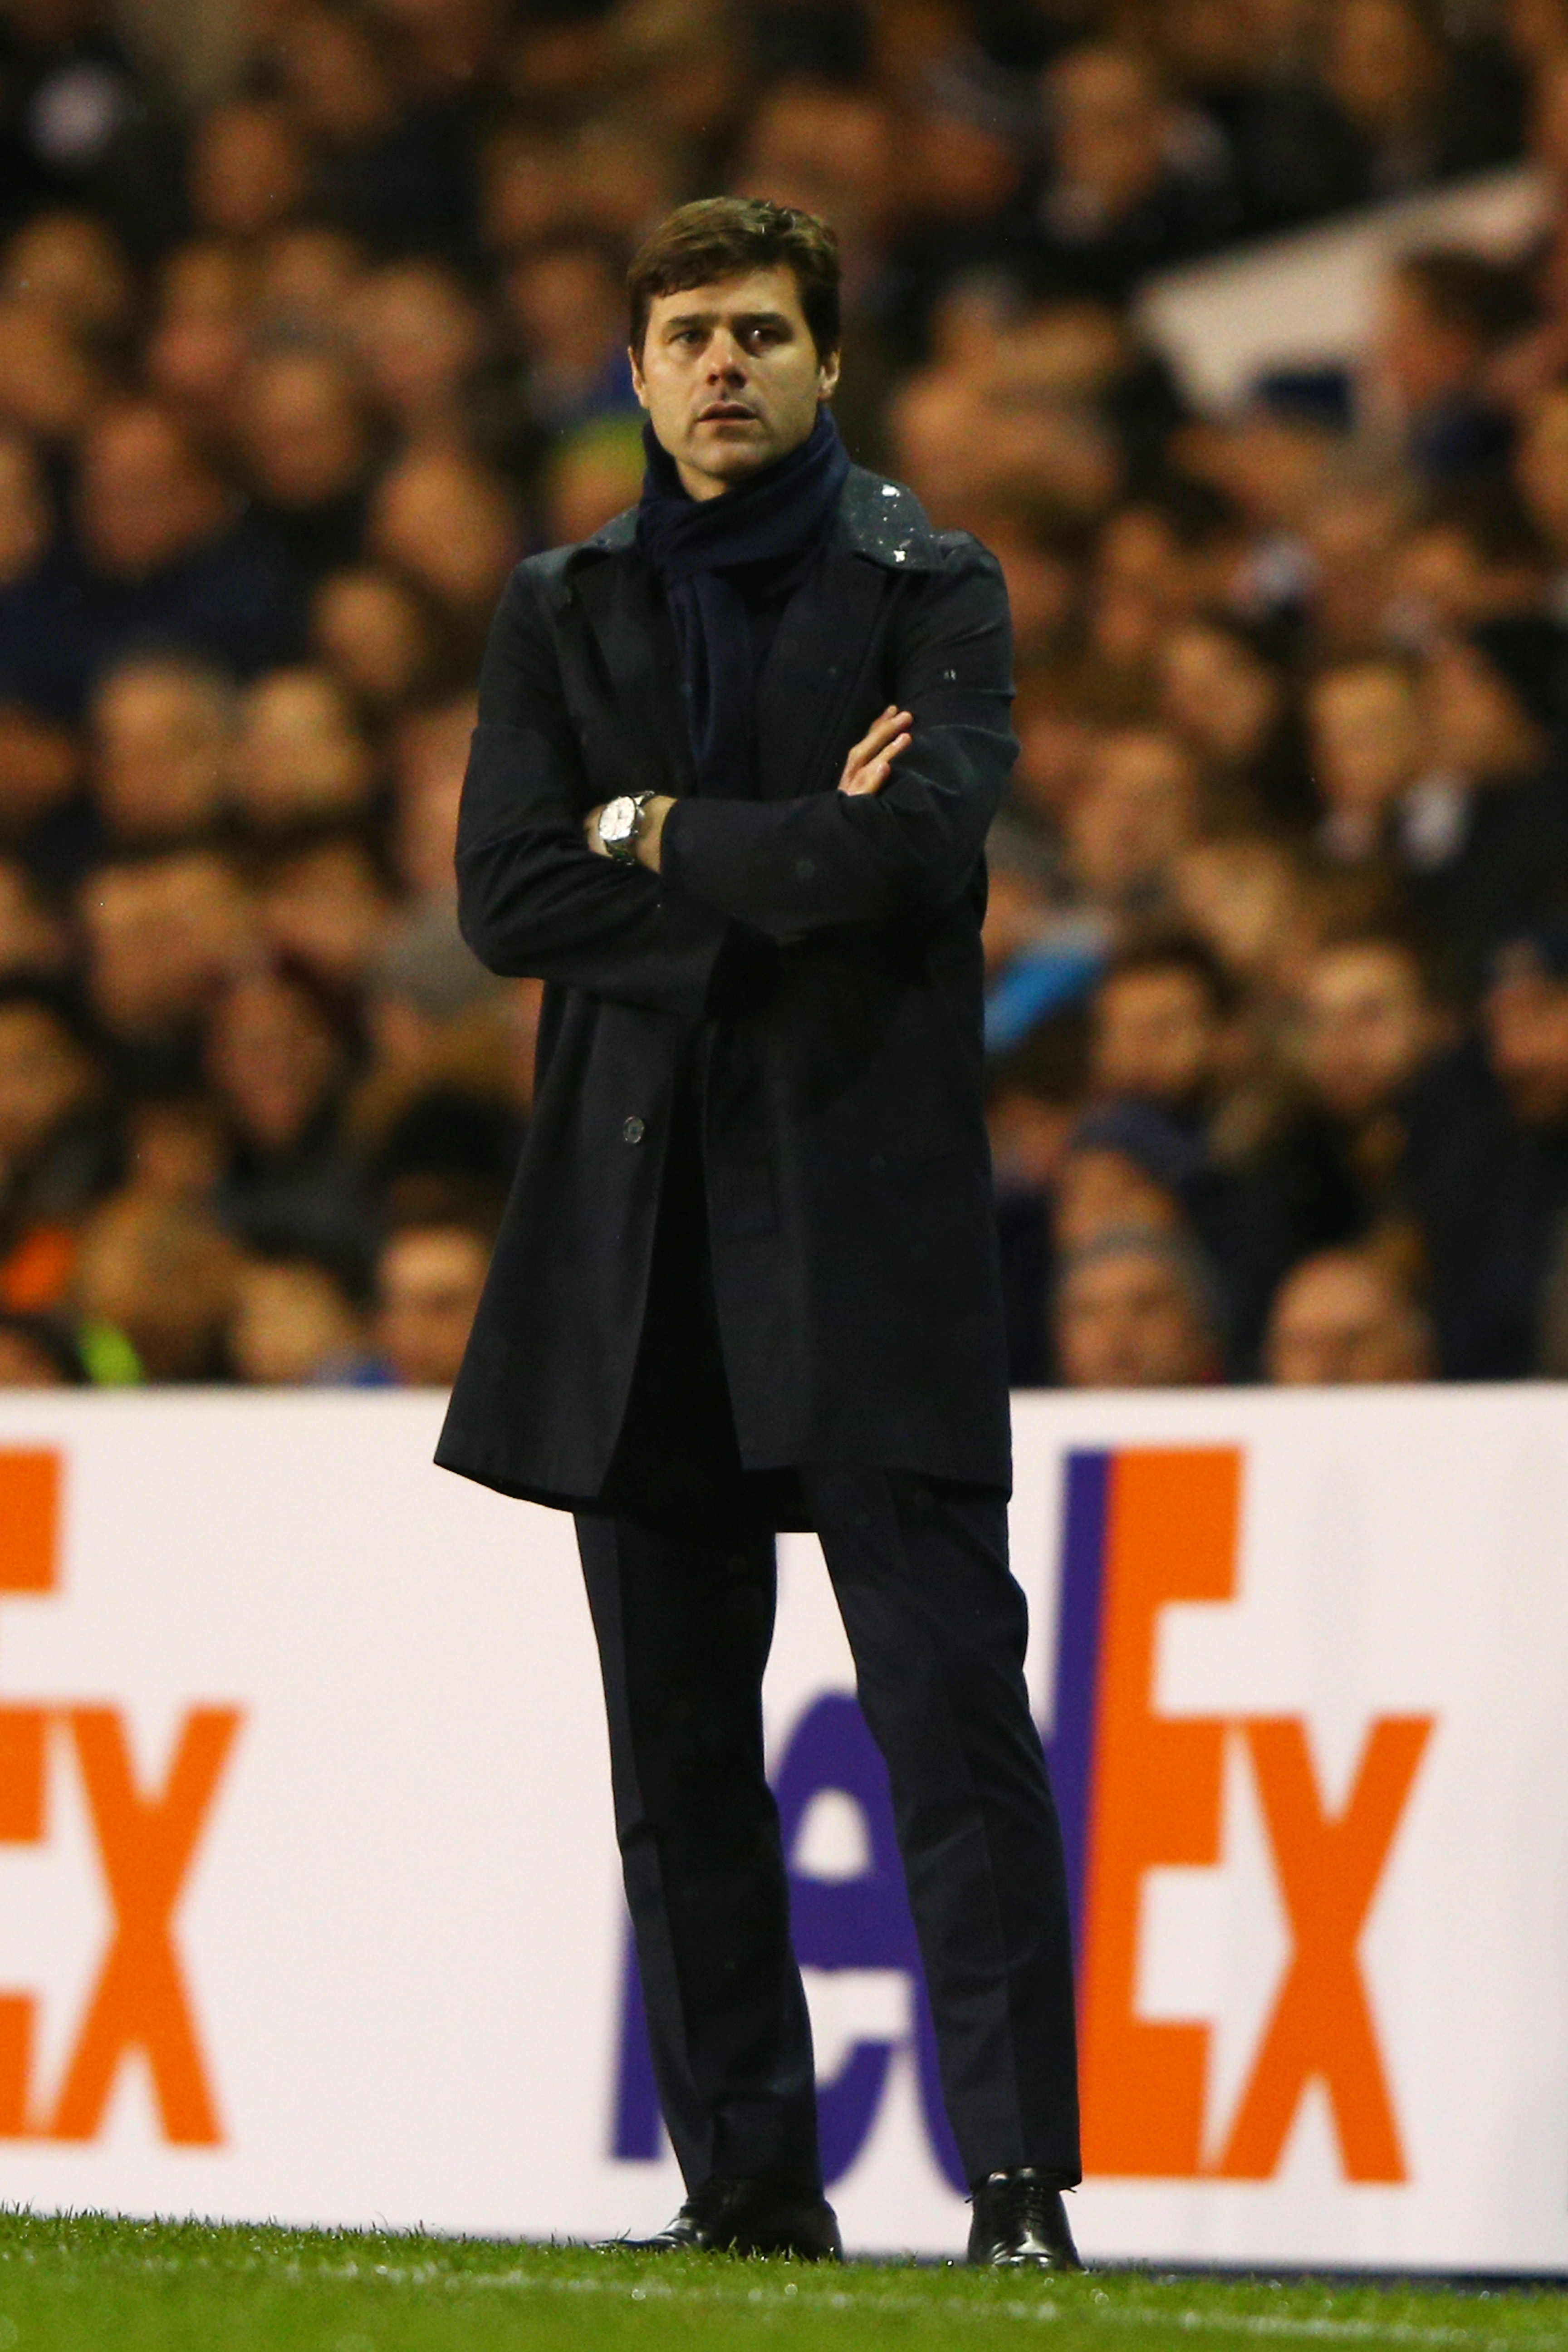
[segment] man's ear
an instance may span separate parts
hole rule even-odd
[[[840,354],[835,351],[820,362],[820,382],[819,399],[826,401],[831,398],[838,382],[840,372]]]
[[[648,404],[645,383],[637,352],[635,348],[628,346],[627,352],[634,391],[639,404],[646,410]]]

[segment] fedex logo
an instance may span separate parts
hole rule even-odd
[[[1277,2171],[1303,2098],[1314,2084],[1325,2095],[1347,2180],[1395,2183],[1407,2177],[1396,2108],[1360,1952],[1434,1727],[1430,1716],[1388,1715],[1368,1721],[1347,1795],[1328,1802],[1316,1775],[1309,1722],[1298,1716],[1176,1717],[1159,1712],[1153,1678],[1162,1612],[1173,1603],[1236,1601],[1241,1457],[1234,1447],[1074,1452],[1067,1458],[1060,1538],[1060,1593],[1050,1757],[1078,1931],[1085,2170],[1095,2176],[1265,2180]],[[956,2189],[964,2186],[942,2110],[931,2021],[898,1864],[885,1771],[852,1699],[836,1693],[816,1700],[796,1722],[776,1774],[797,1953],[804,1969],[900,1970],[910,1985],[909,2048],[932,2154]],[[1204,2022],[1142,2017],[1136,2003],[1147,1884],[1152,1872],[1221,1864],[1227,1751],[1239,1752],[1255,1791],[1290,1952],[1230,2113],[1211,2115],[1212,2029]],[[830,2182],[849,2169],[874,2126],[897,2043],[867,2038],[820,2086],[825,2167]],[[627,1960],[613,2149],[623,2159],[656,2157],[661,2134],[634,1967]],[[851,1800],[864,1820],[866,1866],[857,1877],[825,1881],[799,1865],[800,1832],[812,1801],[826,1790]]]
[[[112,1916],[111,1929],[58,2082],[40,2083],[35,2051],[39,2004],[31,1992],[0,1991],[0,2137],[81,2142],[97,2137],[126,2059],[139,2053],[151,2075],[163,2136],[172,2143],[215,2145],[223,2137],[188,1988],[174,1938],[174,1922],[242,1719],[235,1707],[202,1706],[186,1713],[161,1787],[139,1787],[124,1715],[99,1702],[0,1706],[0,1843],[37,1846],[47,1842],[50,1767],[63,1761],[78,1779]],[[61,1465],[53,1452],[0,1450],[0,1595],[43,1595],[58,1589]]]
[[[1347,2179],[1391,2183],[1406,2178],[1397,2120],[1358,1950],[1434,1725],[1430,1717],[1388,1716],[1369,1723],[1350,1793],[1337,1811],[1325,1805],[1314,1770],[1308,1723],[1299,1717],[1163,1717],[1154,1710],[1154,1648],[1161,1610],[1172,1602],[1235,1599],[1241,1457],[1233,1448],[1080,1453],[1068,1457],[1064,1515],[1062,1609],[1052,1761],[1080,1927],[1080,2010],[1086,2170],[1103,2175],[1268,2179],[1276,2169],[1305,2091],[1315,2082],[1326,2091]],[[1210,2030],[1201,2023],[1147,2022],[1134,2010],[1140,1916],[1145,1874],[1156,1868],[1219,1863],[1226,1746],[1233,1738],[1245,1743],[1293,1949],[1217,2158],[1204,2155]]]

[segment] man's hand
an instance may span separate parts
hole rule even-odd
[[[637,861],[658,875],[660,870],[661,842],[664,824],[669,811],[675,804],[673,796],[656,795],[647,804],[638,831],[635,853]],[[599,824],[605,803],[591,810],[584,821],[584,833],[588,846],[594,854],[609,859],[611,854],[604,844],[599,832]]]
[[[849,796],[868,796],[878,794],[888,782],[894,761],[911,744],[912,714],[890,705],[863,738],[849,751],[837,790]],[[671,796],[656,795],[646,807],[636,844],[636,859],[657,875],[661,869],[661,845],[664,823],[675,803]],[[596,856],[610,857],[598,831],[604,805],[593,809],[583,822],[586,844]]]
[[[890,777],[892,762],[911,742],[912,715],[889,705],[861,740],[849,752],[837,790],[849,796],[874,795],[881,791]]]

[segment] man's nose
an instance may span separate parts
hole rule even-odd
[[[716,380],[731,380],[743,377],[745,372],[743,355],[733,336],[726,330],[720,330],[715,334],[710,345],[707,356],[707,371],[710,378]]]

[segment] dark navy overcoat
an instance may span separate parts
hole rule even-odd
[[[704,1059],[703,1157],[718,1321],[742,1455],[749,1469],[844,1461],[1001,1486],[1011,1476],[1005,1349],[982,1090],[983,843],[1013,757],[1008,604],[996,561],[968,535],[934,531],[910,493],[857,467],[850,469],[826,557],[786,606],[759,681],[757,793],[747,799],[696,795],[671,625],[627,513],[582,545],[526,560],[510,577],[489,638],[458,839],[463,934],[491,971],[548,982],[534,1114],[437,1457],[445,1466],[509,1493],[580,1507],[598,1499],[623,1422],[643,1319],[664,1155],[679,1076],[698,1036]],[[617,793],[646,789],[679,796],[665,828],[663,875],[595,857],[583,842],[583,814]],[[848,751],[889,703],[913,712],[913,740],[880,796],[848,798],[835,789]]]

